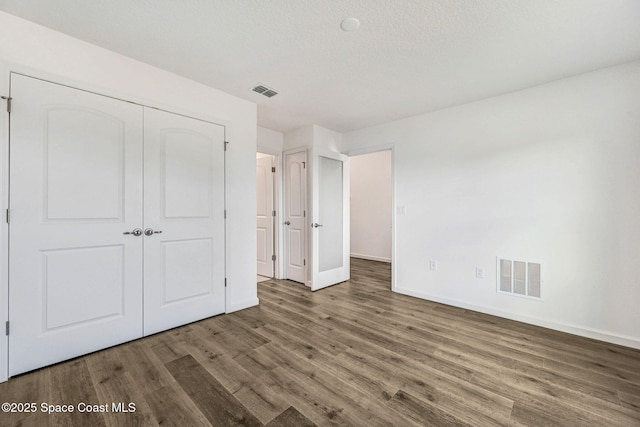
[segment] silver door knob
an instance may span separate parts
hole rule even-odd
[[[313,222],[312,227],[317,228],[324,226],[322,224],[314,223]]]
[[[148,228],[144,230],[144,234],[147,236],[150,236],[154,234],[158,234],[163,233],[161,232],[163,231],[159,230],[154,231],[153,229],[149,228]]]
[[[289,225],[292,223],[289,221],[285,221],[284,224],[288,226]]]
[[[125,232],[122,234],[127,235],[141,236],[143,232],[142,229],[138,228],[135,228],[135,229],[129,232]]]

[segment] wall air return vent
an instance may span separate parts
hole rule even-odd
[[[497,292],[533,298],[541,299],[542,285],[543,281],[542,276],[543,271],[542,262],[536,261],[524,261],[498,257],[497,260]]]
[[[251,89],[253,91],[263,95],[267,97],[272,97],[278,94],[275,90],[265,85],[259,83]]]

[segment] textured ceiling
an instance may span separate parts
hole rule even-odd
[[[640,59],[640,0],[268,0],[0,0],[1,10],[214,87],[258,104],[258,124],[281,132],[314,123],[338,131],[347,131],[485,98],[612,65]],[[268,99],[249,90],[258,81],[278,90],[279,95]],[[340,30],[341,19],[353,16],[360,19],[361,29],[348,33]]]

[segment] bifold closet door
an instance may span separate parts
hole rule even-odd
[[[225,312],[224,256],[224,127],[214,124],[154,109],[144,108],[144,185],[145,235],[144,272],[144,335],[150,334]]]
[[[143,237],[128,233],[141,226],[143,219],[143,150],[142,107],[129,103],[12,73],[11,80],[12,107],[10,145],[10,297],[9,374],[14,375],[140,337],[143,333],[142,314],[143,303],[142,276]]]

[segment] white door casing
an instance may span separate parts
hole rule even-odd
[[[224,226],[224,127],[219,125],[145,107],[144,131],[144,189],[145,229],[150,235],[145,235],[144,262],[144,332],[147,335],[225,312]]]
[[[349,204],[349,161],[348,157],[339,153],[315,149],[312,153],[312,205],[311,240],[312,263],[311,268],[311,290],[317,290],[335,284],[349,280],[350,276],[350,227]]]
[[[12,73],[11,86],[12,104],[10,146],[11,160],[10,183],[10,299],[9,374],[13,375],[142,336],[142,269],[143,237],[125,233],[142,226],[142,107],[132,104]]]
[[[8,174],[9,168],[9,126],[8,99],[0,99],[0,208],[0,212],[5,211],[9,206],[8,199],[9,191],[8,184],[9,178]],[[0,222],[0,320],[7,321],[9,317],[8,310],[8,297],[9,293],[8,286],[8,222]],[[9,336],[4,336],[0,341],[0,383],[8,379],[8,352]],[[9,79],[9,67],[0,60],[0,75],[5,77],[0,79],[0,96],[8,98],[10,94]]]
[[[306,215],[307,185],[306,150],[293,153],[285,154],[284,222],[285,244],[285,278],[305,284],[307,280],[306,263],[307,226]]]
[[[274,277],[274,262],[271,256],[275,254],[274,249],[274,188],[273,155],[256,158],[256,203],[257,207],[256,218],[257,226],[256,230],[257,244],[257,274],[267,277]]]

